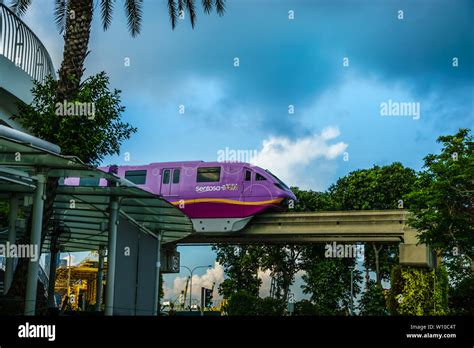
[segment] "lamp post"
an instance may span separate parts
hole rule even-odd
[[[353,266],[351,267],[350,268],[350,275],[351,275],[350,279],[351,284],[350,285],[351,303],[351,307],[350,314],[352,317],[354,314],[354,307],[353,290],[353,274],[355,267]]]
[[[212,265],[209,265],[205,266],[197,266],[195,267],[191,270],[189,267],[185,266],[181,266],[179,267],[186,268],[190,273],[190,288],[189,305],[191,312],[192,310],[192,306],[191,308],[192,302],[192,278],[194,271],[200,268],[212,268]]]

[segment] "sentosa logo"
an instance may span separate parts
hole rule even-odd
[[[211,186],[196,186],[195,189],[197,193],[209,192],[214,191],[224,191],[228,190],[230,191],[234,191],[238,189],[238,184],[223,184],[225,185]]]

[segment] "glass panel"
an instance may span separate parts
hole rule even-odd
[[[251,171],[247,170],[246,169],[245,176],[245,181],[251,181]]]
[[[179,183],[180,177],[180,169],[174,169],[173,174],[173,176],[172,183],[175,184]]]
[[[169,184],[170,180],[170,170],[166,169],[168,170],[164,170],[163,175],[163,184]]]
[[[90,187],[95,186],[99,186],[100,177],[82,177],[81,176],[79,185],[82,186]]]
[[[220,179],[220,174],[221,168],[219,167],[208,167],[206,168],[198,168],[197,175],[197,182],[218,182]]]
[[[147,171],[145,170],[130,170],[125,172],[125,179],[126,179],[132,182],[132,183],[140,185],[141,184],[145,184],[146,180],[146,175]]]

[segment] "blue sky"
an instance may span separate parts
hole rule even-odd
[[[258,151],[257,163],[272,170],[288,184],[322,191],[349,171],[398,161],[417,170],[421,168],[423,156],[440,149],[435,141],[438,136],[453,133],[459,127],[473,127],[474,73],[474,2],[466,0],[359,1],[341,0],[315,1],[252,0],[228,1],[226,16],[206,15],[199,9],[196,28],[192,30],[187,17],[172,31],[168,18],[165,0],[144,2],[142,34],[134,39],[128,34],[121,0],[116,3],[113,23],[109,31],[103,33],[96,13],[90,44],[91,52],[86,62],[86,75],[105,70],[110,76],[112,86],[122,90],[122,100],[127,109],[122,117],[139,129],[138,133],[123,145],[121,156],[106,159],[104,164],[125,163],[123,153],[129,152],[132,164],[178,160],[216,160],[217,151],[227,148]],[[54,26],[52,1],[35,1],[25,19],[46,45],[58,69],[62,56],[62,39]],[[380,116],[380,103],[389,101],[420,103],[421,118]],[[208,247],[182,247],[182,264],[189,266],[214,264],[214,255]],[[171,288],[174,276],[166,276],[166,282]],[[459,66],[453,67],[453,57],[458,57]],[[349,58],[349,66],[343,66],[343,58]],[[239,58],[240,66],[234,67],[234,58]],[[179,113],[180,104],[185,107],[184,115]],[[293,105],[295,113],[289,114],[289,105]],[[289,19],[289,11],[293,11],[294,19]],[[128,57],[130,66],[123,64]]]

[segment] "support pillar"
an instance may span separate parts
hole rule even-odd
[[[10,199],[10,203],[8,233],[8,242],[10,245],[16,243],[16,225],[18,212],[19,200],[18,196],[14,194]],[[14,267],[14,258],[10,257],[6,257],[6,262],[4,278],[4,294],[7,293],[11,285],[13,279]]]
[[[113,315],[114,293],[115,274],[116,258],[117,231],[119,203],[117,198],[113,197],[110,202],[109,210],[109,222],[107,260],[107,268],[105,310],[105,315]]]
[[[404,243],[399,244],[399,261],[401,265],[413,266],[420,267],[426,267],[430,268],[435,267],[436,261],[433,256],[433,252],[429,246],[425,244],[420,244],[418,239],[416,230],[406,227],[404,234]]]
[[[33,200],[32,215],[31,244],[39,248],[41,243],[41,234],[43,218],[44,196],[46,178],[44,174],[39,174],[36,176],[37,186],[34,195]],[[37,288],[39,265],[39,257],[37,261],[30,260],[28,268],[26,290],[24,316],[30,316],[35,315]]]
[[[160,231],[157,235],[157,256],[155,273],[156,281],[155,279],[154,310],[153,315],[158,316],[160,311],[159,312],[160,303],[159,299],[160,287],[161,286],[160,281],[161,256],[161,248],[162,232]]]
[[[54,298],[54,294],[56,277],[57,262],[58,254],[59,251],[56,245],[57,241],[57,236],[53,237],[52,236],[51,242],[50,259],[49,279],[48,290],[48,307],[51,308],[55,308]]]
[[[98,253],[99,254],[98,265],[98,269],[96,283],[96,296],[95,311],[98,311],[97,312],[101,310],[102,296],[102,290],[103,284],[102,280],[103,278],[103,274],[104,260],[105,250],[103,246],[101,246]]]

